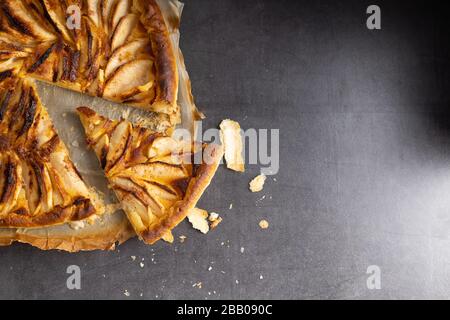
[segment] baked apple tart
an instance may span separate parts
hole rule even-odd
[[[0,4],[0,72],[8,71],[23,77],[30,77],[83,93],[142,108],[160,114],[161,120],[172,126],[180,122],[180,111],[177,104],[178,82],[178,74],[174,51],[163,16],[155,0],[2,0]]]
[[[217,145],[201,145],[177,140],[169,136],[133,124],[126,120],[111,120],[99,115],[91,109],[86,107],[81,107],[77,109],[86,134],[88,145],[95,151],[111,187],[117,196],[129,220],[140,238],[148,244],[152,244],[162,238],[169,241],[172,239],[171,230],[182,221],[196,204],[213,177],[223,155],[222,147]]]
[[[36,92],[34,85],[25,79],[6,77],[5,73],[0,73],[0,105],[0,227],[12,228],[17,227],[31,228],[55,225],[94,218],[101,210],[95,194],[89,190],[69,157],[68,151],[56,132],[46,110],[42,105]]]

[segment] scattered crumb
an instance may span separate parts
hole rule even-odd
[[[208,216],[208,212],[205,210],[197,208],[194,208],[189,212],[188,217],[189,222],[192,224],[193,228],[200,231],[205,234],[208,233],[209,229],[209,225],[207,220]]]
[[[140,293],[140,297],[143,297],[143,293]]]
[[[199,283],[194,283],[192,287],[196,287],[200,289],[202,288],[202,282],[197,282]]]
[[[208,220],[211,222],[213,222],[219,218],[219,214],[215,213],[216,212],[211,212],[209,215]]]
[[[230,211],[233,207],[233,203],[231,203],[229,207],[229,209]]]
[[[130,292],[129,294],[128,290],[125,290],[123,294],[128,297],[130,296]]]
[[[222,221],[223,219],[220,217],[214,221],[210,224],[210,229],[212,230],[216,228]]]
[[[239,281],[238,280],[234,281],[237,283],[235,284],[239,284]]]
[[[249,189],[253,192],[259,192],[263,190],[264,184],[267,177],[264,175],[263,174],[256,176],[249,184]]]
[[[244,247],[241,247],[240,250],[241,253],[244,253],[245,249]]]
[[[211,271],[212,270],[212,266],[209,266],[208,271]]]
[[[260,275],[259,279],[262,280],[263,280],[263,275]]]
[[[223,242],[221,242],[221,246],[224,246],[226,244]]]
[[[221,141],[224,146],[226,163],[228,168],[235,171],[241,172],[245,171],[244,161],[242,156],[243,144],[241,133],[241,129],[239,123],[228,119],[221,121],[220,127],[220,131]]]
[[[187,238],[186,236],[183,235],[179,236],[180,242],[180,243],[184,243]]]
[[[80,146],[78,141],[74,140],[76,141],[74,141],[70,144],[74,147],[78,148]]]
[[[131,256],[131,258],[134,262],[136,260],[136,256]]]
[[[265,229],[267,229],[269,226],[269,224],[267,220],[261,220],[259,223],[260,228]]]
[[[140,264],[141,269],[142,268],[144,268],[144,263],[142,261]]]
[[[210,230],[212,230],[216,228],[222,221],[222,218],[219,216],[220,215],[214,212],[211,212],[208,219],[211,223],[210,224]]]
[[[65,118],[67,115],[67,113],[65,112],[61,115]]]

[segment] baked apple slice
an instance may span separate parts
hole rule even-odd
[[[27,80],[21,80],[10,77],[5,77],[0,83],[0,228],[29,228],[49,226],[84,220],[93,221],[101,211],[101,207],[96,200],[96,195],[86,185],[70,159],[68,151],[56,132],[47,112],[40,102],[33,84]]]

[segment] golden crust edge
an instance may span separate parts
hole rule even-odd
[[[186,218],[190,210],[194,208],[207,188],[210,184],[220,164],[220,161],[223,156],[223,147],[219,145],[209,145],[214,148],[213,150],[211,160],[213,159],[212,164],[202,164],[199,168],[200,174],[190,182],[187,192],[186,191],[187,198],[180,201],[179,206],[174,208],[176,212],[167,217],[156,230],[148,229],[138,234],[144,242],[151,245],[161,239],[165,234],[173,229]]]
[[[86,236],[70,236],[58,235],[44,236],[22,233],[17,230],[11,230],[12,234],[7,236],[0,234],[0,246],[7,246],[11,245],[15,242],[29,244],[41,250],[60,250],[73,253],[83,251],[106,250],[115,250],[116,244],[120,245],[135,236],[135,232],[124,216],[125,223],[116,224],[113,229],[106,232],[92,233],[92,235]]]
[[[178,69],[175,54],[170,36],[169,31],[160,8],[155,0],[147,0],[141,16],[141,21],[149,35],[155,57],[155,64],[157,76],[157,96],[150,108],[151,111],[167,113],[161,110],[169,107],[169,116],[176,117],[179,112],[177,103],[179,80]]]

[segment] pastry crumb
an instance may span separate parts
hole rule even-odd
[[[209,266],[208,271],[211,271],[212,270],[212,266]]]
[[[229,209],[230,211],[233,207],[233,203],[231,203],[229,207]]]
[[[140,264],[141,269],[142,268],[144,268],[144,263],[142,261]]]
[[[179,237],[180,243],[184,243],[187,238],[186,236],[182,235],[180,236]]]
[[[267,220],[261,220],[259,223],[260,228],[263,229],[267,229],[269,226],[269,224]]]
[[[216,228],[222,221],[223,219],[220,217],[217,218],[217,219],[212,222],[211,222],[210,226],[210,230],[212,230]]]
[[[211,212],[209,215],[208,220],[211,222],[213,222],[219,218],[219,214],[215,213],[216,212]]]
[[[135,261],[136,260],[136,256],[131,256],[132,261]]]
[[[263,275],[260,275],[259,279],[260,277],[260,280],[263,280]]]
[[[123,294],[128,297],[130,297],[130,292],[129,294],[128,290],[125,290]]]
[[[241,172],[245,171],[244,161],[242,156],[243,146],[243,142],[241,134],[241,129],[239,123],[230,119],[226,119],[221,122],[220,127],[220,131],[221,141],[224,146],[225,156],[225,160],[228,168],[235,171]]]
[[[107,204],[105,207],[105,214],[113,214],[118,211],[122,209],[122,207],[120,203],[114,203],[112,204]]]
[[[259,192],[263,190],[266,178],[268,178],[263,174],[261,174],[254,178],[249,184],[249,188],[251,191],[252,192]]]
[[[196,287],[200,289],[202,288],[202,282],[197,282],[199,283],[194,283],[192,287]]]
[[[204,234],[208,233],[209,231],[209,225],[207,220],[209,215],[207,211],[202,209],[197,208],[193,208],[189,213],[187,217],[189,221],[192,225],[194,229],[198,230]]]
[[[244,247],[241,247],[240,250],[241,253],[244,253],[245,249]]]

